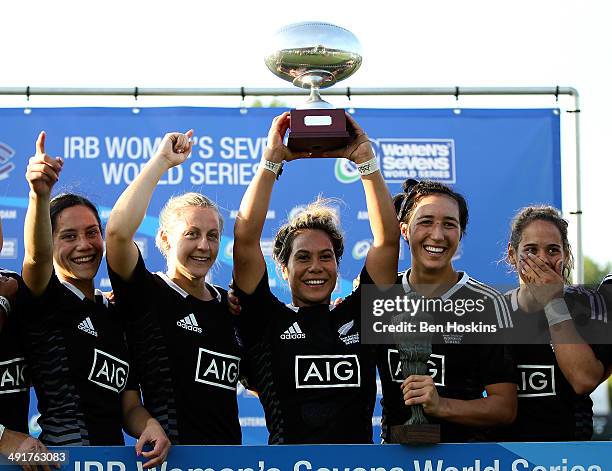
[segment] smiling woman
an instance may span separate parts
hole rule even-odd
[[[349,158],[360,170],[374,240],[360,275],[361,284],[340,305],[330,305],[331,295],[336,285],[339,264],[343,251],[343,239],[335,212],[321,200],[312,203],[280,229],[275,238],[273,256],[290,288],[292,304],[286,306],[271,293],[260,239],[273,187],[282,162],[311,155],[293,153],[282,142],[289,125],[289,112],[274,119],[268,134],[268,143],[261,163],[243,198],[234,228],[234,284],[241,303],[240,330],[251,375],[249,380],[258,392],[265,411],[270,444],[321,443],[372,443],[372,415],[376,393],[375,358],[373,347],[360,343],[362,285],[392,284],[396,277],[399,233],[390,196],[380,173],[367,135],[348,114],[347,118],[352,128],[352,141],[344,148],[324,153],[320,157]]]
[[[107,259],[110,277],[118,307],[128,323],[128,341],[133,356],[136,376],[143,394],[144,404],[159,421],[173,444],[189,445],[216,444],[241,444],[236,393],[241,355],[232,317],[228,311],[226,290],[206,283],[205,279],[217,256],[224,223],[214,202],[200,193],[187,193],[170,199],[159,214],[160,225],[156,238],[156,244],[167,260],[167,272],[152,273],[147,270],[143,257],[132,239],[144,217],[155,187],[167,170],[184,162],[191,152],[191,130],[186,133],[170,133],[164,137],[157,151],[139,175],[118,199],[110,215],[107,226]]]
[[[51,445],[123,445],[122,423],[130,434],[139,438],[137,452],[148,442],[156,446],[144,456],[150,458],[147,467],[164,461],[170,444],[159,424],[142,406],[130,373],[129,357],[122,323],[114,307],[93,285],[102,258],[103,246],[101,222],[95,206],[83,196],[72,194],[61,194],[50,200],[50,194],[63,166],[62,158],[52,158],[45,153],[45,132],[38,137],[36,155],[30,159],[26,174],[30,189],[30,197],[24,229],[25,251],[23,266],[23,280],[28,289],[21,316],[27,342],[29,368],[38,399],[42,442]],[[109,376],[109,367],[116,373]]]
[[[431,422],[440,424],[440,433],[442,442],[461,442],[491,440],[491,428],[512,422],[516,412],[516,390],[511,362],[503,345],[492,344],[497,337],[491,333],[511,325],[508,308],[501,294],[453,267],[452,259],[465,232],[468,220],[468,209],[465,197],[439,182],[407,180],[403,186],[405,191],[393,198],[402,236],[410,248],[412,267],[398,275],[398,280],[407,296],[439,299],[454,309],[421,309],[431,314],[436,327],[464,322],[481,322],[490,328],[466,334],[457,329],[443,333],[436,329],[432,342],[432,351],[428,363],[428,375],[414,375],[404,378],[401,373],[397,346],[380,346],[378,354],[378,364],[383,392],[383,439],[390,440],[390,426],[404,424],[410,417],[410,411],[406,406],[420,404]],[[479,302],[483,309],[463,309],[466,305],[478,306]]]

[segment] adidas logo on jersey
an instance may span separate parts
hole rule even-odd
[[[301,329],[296,321],[279,337],[282,339],[305,339],[306,335],[301,331]]]
[[[187,330],[195,332],[201,334],[203,330],[198,325],[195,317],[193,313],[192,313],[177,322],[177,326],[181,327]]]
[[[78,329],[79,329],[87,333],[96,337],[98,336],[98,334],[93,325],[89,316],[85,320],[81,321],[78,325]]]

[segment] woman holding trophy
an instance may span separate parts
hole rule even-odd
[[[286,306],[271,293],[260,240],[274,184],[284,162],[311,155],[306,153],[294,153],[282,143],[289,124],[289,113],[283,113],[272,122],[262,163],[243,197],[234,230],[234,286],[241,302],[240,331],[252,376],[250,381],[257,391],[265,411],[270,444],[323,443],[372,443],[372,414],[376,395],[375,360],[372,348],[361,344],[359,338],[362,285],[392,284],[396,278],[399,232],[391,199],[378,167],[368,137],[352,118],[346,115],[353,135],[346,148],[320,153],[321,157],[347,158],[356,164],[361,174],[373,236],[373,243],[360,276],[362,284],[337,307],[329,304],[338,276],[338,266],[343,250],[343,239],[335,213],[320,200],[315,201],[281,228],[275,236],[273,255],[290,287],[292,303]]]
[[[383,390],[383,440],[390,441],[393,427],[402,425],[412,416],[408,406],[422,406],[429,421],[440,425],[440,441],[445,442],[463,442],[491,440],[490,428],[513,422],[516,411],[516,392],[512,364],[503,346],[490,344],[495,334],[485,333],[489,340],[484,344],[472,336],[450,332],[434,335],[431,341],[431,354],[427,362],[429,374],[403,376],[397,347],[379,348],[379,369]],[[462,318],[479,321],[488,326],[493,324],[496,331],[510,326],[509,312],[502,294],[453,267],[452,260],[465,233],[468,220],[468,206],[462,195],[437,182],[408,180],[403,185],[404,191],[393,198],[402,236],[410,248],[412,267],[399,274],[397,281],[406,295],[432,299],[436,298],[454,307],[451,311],[439,310],[430,313],[436,326],[456,322]],[[481,302],[483,309],[466,312],[465,305],[479,306]]]

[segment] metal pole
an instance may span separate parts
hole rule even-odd
[[[576,209],[570,213],[576,218],[576,283],[584,283],[582,237],[581,175],[580,156],[580,134],[579,124],[580,112],[578,91],[572,87],[556,87],[401,87],[383,88],[367,87],[363,88],[336,87],[325,90],[325,95],[332,96],[447,96],[528,95],[569,95],[574,97],[575,108],[572,112],[575,116],[575,160],[576,182]],[[293,96],[307,95],[307,91],[297,88],[249,88],[245,87],[227,88],[150,88],[130,87],[110,88],[32,87],[0,87],[0,95],[49,96],[128,96],[132,97],[145,96]]]
[[[576,268],[575,266],[576,281],[579,285],[584,283],[584,262],[582,242],[582,215],[581,192],[581,172],[580,149],[580,113],[579,94],[577,90],[572,88],[571,94],[574,98],[574,110],[570,110],[574,114],[575,124],[575,160],[576,208],[571,214],[575,216],[576,222]]]
[[[307,95],[307,91],[295,87],[291,88],[249,88],[245,87],[227,88],[150,88],[130,87],[108,88],[32,87],[0,87],[0,95],[47,96],[153,96],[292,96]],[[576,96],[575,88],[567,87],[425,87],[369,88],[336,87],[325,90],[325,95],[336,96],[350,95],[371,96],[395,96],[399,95],[414,96],[423,96],[446,95],[452,96],[465,95],[568,95]]]

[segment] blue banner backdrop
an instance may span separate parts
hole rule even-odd
[[[315,446],[206,446],[176,446],[171,448],[167,461],[153,469],[157,471],[396,471],[600,471],[612,469],[612,444],[603,442],[575,443],[513,443],[449,444],[430,446],[377,445]],[[57,453],[65,453],[62,469],[77,471],[143,471],[143,459],[135,456],[134,449],[129,447],[75,447],[51,449]],[[16,466],[9,466],[6,471],[21,469]]]
[[[152,155],[165,132],[195,129],[193,154],[182,166],[170,170],[159,184],[137,238],[150,271],[164,270],[165,262],[154,244],[158,212],[170,195],[199,190],[218,202],[226,221],[218,265],[212,270],[212,282],[226,287],[231,277],[232,247],[232,226],[243,194],[259,163],[271,120],[283,109],[187,108],[132,108],[95,108],[32,109],[27,115],[23,109],[0,109],[0,210],[4,231],[4,247],[0,255],[0,266],[19,272],[23,255],[23,226],[28,190],[24,176],[28,158],[33,155],[36,137],[41,130],[47,130],[47,154],[64,156],[65,165],[54,193],[69,191],[85,194],[97,204],[105,221],[116,199]],[[393,195],[401,190],[401,184],[406,178],[433,179],[450,184],[466,196],[470,211],[468,230],[456,257],[456,267],[489,284],[512,283],[512,278],[499,262],[505,250],[510,219],[518,208],[531,203],[546,203],[561,206],[559,113],[557,109],[506,110],[486,109],[429,109],[421,110],[357,109],[353,115],[372,139],[385,178]],[[288,163],[275,188],[261,246],[269,263],[270,285],[280,298],[288,301],[288,290],[274,267],[270,257],[274,232],[288,216],[318,195],[335,198],[346,235],[346,248],[336,295],[343,296],[350,292],[352,280],[360,271],[371,237],[363,192],[356,169],[346,160],[308,159]],[[267,436],[258,400],[242,390],[240,404],[246,443],[263,443]],[[110,288],[104,265],[100,270],[98,284],[104,291]],[[409,253],[404,243],[399,268],[410,266]]]

